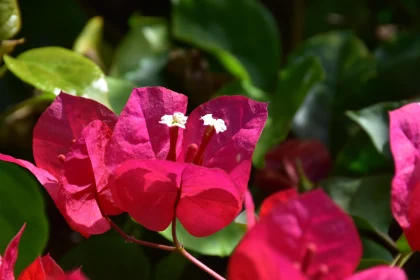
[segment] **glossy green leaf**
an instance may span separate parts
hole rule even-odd
[[[13,237],[20,229],[25,222],[27,225],[19,245],[19,256],[15,270],[16,274],[20,272],[38,256],[42,254],[48,240],[48,222],[46,216],[44,202],[40,187],[35,178],[22,168],[12,163],[0,162],[0,255],[2,255],[7,245]]]
[[[246,229],[240,224],[234,222],[227,226],[227,227],[216,233],[207,237],[203,237],[199,238],[192,236],[187,232],[179,222],[177,222],[177,236],[179,240],[184,246],[186,248],[201,254],[206,255],[218,256],[222,257],[229,256],[242,238],[245,233]],[[172,241],[171,225],[166,230],[159,233],[169,240]]]
[[[199,1],[191,0],[173,0],[173,34],[178,39],[191,44],[209,52],[216,56],[229,72],[240,79],[249,80],[259,88],[269,91],[275,87],[280,60],[280,44],[279,35],[275,21],[268,10],[257,0],[203,0]]]
[[[389,265],[389,262],[384,260],[378,259],[362,259],[360,262],[358,268],[357,266],[357,271],[365,270],[366,269],[377,266],[384,265]]]
[[[402,234],[398,240],[397,240],[396,244],[400,252],[406,254],[411,253],[412,251],[405,236],[405,234]]]
[[[381,95],[384,101],[395,100],[399,100],[411,97],[417,94],[420,90],[420,83],[418,83],[416,72],[417,74],[420,70],[420,37],[418,33],[415,34],[403,33],[394,40],[378,48],[374,53],[377,64],[377,76],[371,82],[369,91],[374,94]]]
[[[155,18],[135,16],[130,19],[130,30],[121,42],[117,48],[114,61],[110,71],[110,76],[125,79],[133,83],[138,86],[145,86],[162,85],[163,82],[160,73],[166,64],[168,57],[168,53],[170,44],[169,39],[168,24],[166,20],[162,18]]]
[[[367,133],[360,128],[354,135],[350,136],[347,142],[337,155],[334,164],[334,174],[349,176],[362,176],[374,173],[383,172],[394,172],[393,159],[386,157],[378,151]]]
[[[230,83],[229,83],[224,86],[217,92],[216,96],[225,95],[243,95],[255,100],[260,101],[267,101],[269,98],[268,94],[264,92],[258,88],[252,85],[250,81],[244,80],[236,80]]]
[[[82,31],[76,39],[73,46],[74,51],[83,55],[91,59],[97,64],[102,67],[104,66],[101,55],[101,48],[103,44],[103,38],[104,21],[102,17],[97,16],[90,19]]]
[[[109,93],[109,102],[115,113],[119,114],[121,112],[125,105],[132,91],[135,86],[132,82],[126,80],[110,77],[106,77],[107,85],[108,83]]]
[[[347,115],[364,129],[371,139],[377,150],[386,157],[391,158],[391,154],[389,144],[389,118],[388,114],[390,110],[393,110],[403,105],[399,102],[385,102],[373,105],[358,111],[348,111]]]
[[[335,177],[325,180],[321,184],[325,190],[339,206],[341,206],[347,213],[364,219],[381,232],[387,234],[390,223],[392,220],[392,216],[390,208],[390,193],[392,174],[382,174],[380,175],[368,176],[360,178]]]
[[[185,268],[190,262],[184,257],[179,254],[169,253],[166,257],[160,260],[156,265],[154,271],[155,273],[153,279],[156,280],[165,280],[169,279],[174,280],[180,279]]]
[[[361,240],[362,240],[363,248],[363,259],[369,259],[380,260],[384,262],[391,263],[393,259],[392,255],[388,250],[377,243],[367,238],[362,237]]]
[[[32,49],[21,54],[16,59],[6,55],[4,59],[7,66],[10,71],[22,80],[40,90],[57,94],[63,91],[67,93],[90,98],[100,102],[105,105],[109,106],[108,97],[108,87],[103,73],[99,67],[93,62],[87,58],[75,52],[59,47],[45,47],[43,48]]]
[[[83,273],[87,275],[90,279],[149,279],[150,275],[150,264],[148,259],[144,253],[142,247],[134,244],[125,242],[119,235],[112,231],[99,236],[92,236],[67,253],[59,262],[63,269],[70,270],[77,268],[82,267]]]
[[[303,102],[308,93],[318,84],[324,79],[324,74],[321,66],[317,59],[308,56],[307,58],[291,63],[282,71],[278,89],[274,95],[270,96],[268,112],[269,116],[266,125],[258,142],[253,157],[253,163],[258,166],[263,166],[264,155],[275,145],[285,139],[291,128],[292,121],[295,114]]]
[[[374,62],[368,50],[364,44],[352,34],[341,32],[330,32],[315,36],[307,40],[301,47],[296,50],[291,59],[298,60],[306,56],[314,56],[319,58],[325,73],[326,78],[324,84],[313,91],[307,97],[303,105],[299,110],[295,117],[293,125],[293,130],[299,137],[306,138],[310,138],[315,137],[321,140],[329,146],[332,138],[338,138],[339,143],[338,146],[347,139],[348,135],[341,131],[347,128],[342,122],[343,117],[345,120],[344,111],[358,108],[364,104],[366,96],[370,96],[361,91],[370,77],[375,74]],[[330,131],[334,131],[334,133],[330,135]]]
[[[14,36],[20,30],[21,26],[21,17],[17,0],[0,0],[0,41],[8,39]]]

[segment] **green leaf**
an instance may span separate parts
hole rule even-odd
[[[117,48],[114,61],[110,71],[110,76],[129,80],[137,86],[145,86],[162,85],[163,82],[160,73],[166,64],[170,45],[169,39],[168,24],[166,20],[162,18],[158,18],[134,16],[130,21],[130,30],[121,42]]]
[[[45,212],[45,207],[43,197],[36,179],[20,167],[12,163],[0,162],[0,237],[0,255],[2,255],[7,245],[25,222],[27,225],[19,245],[19,255],[15,269],[17,275],[37,257],[42,254],[48,240],[48,223]]]
[[[244,80],[248,80],[261,89],[269,91],[273,89],[275,85],[280,61],[280,46],[279,33],[274,19],[266,8],[257,0],[203,0],[199,1],[191,0],[173,0],[173,33],[176,38],[191,44],[209,52],[216,56],[229,72],[238,78]]]
[[[387,261],[382,260],[378,259],[362,259],[360,262],[358,268],[357,266],[357,271],[361,271],[372,267],[383,265],[389,265],[389,262]]]
[[[405,234],[402,234],[398,240],[397,240],[396,244],[400,252],[404,254],[407,254],[412,252],[410,245],[409,245],[407,240]]]
[[[0,41],[8,39],[12,37],[20,31],[21,25],[21,17],[17,0],[1,0],[0,3]]]
[[[187,259],[179,254],[169,253],[166,257],[160,260],[156,265],[154,269],[155,274],[153,280],[165,280],[169,279],[174,280],[180,279],[185,268],[189,263]]]
[[[392,254],[386,249],[374,241],[371,240],[363,237],[361,239],[363,246],[363,259],[369,259],[380,260],[389,264],[393,259]]]
[[[293,130],[299,137],[306,138],[319,138],[328,146],[333,146],[332,152],[336,152],[335,146],[341,147],[342,142],[345,142],[348,137],[345,130],[347,125],[343,125],[344,111],[348,110],[357,109],[365,104],[367,96],[371,98],[369,94],[362,93],[362,90],[369,78],[373,76],[375,72],[374,62],[371,55],[365,45],[353,35],[349,33],[339,32],[331,32],[315,36],[307,40],[294,54],[291,59],[292,61],[301,59],[306,56],[314,56],[319,58],[325,72],[326,78],[324,84],[313,91],[308,96],[303,105],[299,110],[294,119]],[[334,133],[330,135],[330,131],[334,131]]]
[[[97,16],[90,19],[80,34],[79,34],[74,43],[73,48],[74,51],[83,55],[89,58],[100,66],[104,68],[104,63],[102,60],[101,54],[103,43],[103,38],[104,21],[102,17]]]
[[[270,96],[269,108],[268,109],[269,114],[267,122],[256,148],[253,157],[253,161],[256,166],[263,166],[264,158],[265,154],[275,145],[285,139],[290,130],[292,121],[295,114],[303,102],[307,94],[320,82],[324,79],[324,74],[321,66],[317,59],[308,56],[307,58],[288,64],[285,69],[281,72],[281,79],[275,95]]]
[[[32,49],[21,54],[16,58],[5,55],[4,59],[7,66],[10,71],[22,80],[40,90],[57,94],[63,91],[67,93],[91,98],[109,107],[108,96],[108,87],[103,73],[97,65],[87,58],[75,52],[59,47],[44,47],[42,48]]]
[[[70,270],[81,267],[84,273],[91,279],[149,279],[150,275],[150,264],[141,247],[137,245],[125,242],[120,236],[113,232],[109,232],[99,236],[92,236],[88,239],[84,241],[65,255],[60,261],[60,263],[64,270]]]
[[[390,208],[390,193],[392,174],[382,174],[380,175],[369,176],[358,178],[334,177],[321,182],[321,184],[325,190],[340,207],[351,215],[362,218],[370,223],[374,227],[384,234],[387,234],[389,226],[392,220],[392,216]]]
[[[417,94],[420,90],[420,83],[418,83],[416,73],[420,72],[420,37],[418,33],[414,34],[402,33],[401,35],[391,42],[385,44],[376,50],[374,54],[377,62],[377,76],[371,83],[370,92],[381,96],[383,100],[399,100],[411,97]]]
[[[403,105],[399,102],[385,102],[373,105],[358,111],[348,111],[347,114],[351,119],[357,123],[364,129],[371,139],[377,150],[387,158],[391,158],[392,156],[390,151],[389,142],[389,119],[388,112],[397,108]]]
[[[225,95],[243,95],[255,100],[260,101],[267,101],[269,97],[268,97],[267,93],[266,93],[252,85],[250,81],[244,80],[236,80],[223,86],[216,94],[216,96]]]
[[[106,77],[106,79],[109,89],[109,102],[115,113],[120,114],[126,103],[132,91],[135,86],[132,82],[126,80],[110,77]]]
[[[337,155],[334,165],[334,174],[338,175],[353,176],[362,176],[374,173],[383,172],[393,172],[393,162],[392,158],[387,158],[376,149],[371,139],[367,133],[360,128],[354,135],[350,136],[347,142]]]
[[[242,238],[245,233],[246,229],[240,224],[233,222],[225,228],[218,232],[212,235],[205,237],[198,238],[191,235],[184,229],[181,223],[177,222],[177,236],[179,240],[184,246],[186,248],[194,251],[201,254],[206,255],[218,256],[222,257],[229,256]],[[172,241],[171,225],[164,231],[158,233],[162,234],[168,240]]]

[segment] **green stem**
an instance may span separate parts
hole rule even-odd
[[[408,252],[410,253],[401,253],[397,255],[391,264],[391,265],[397,267],[401,267],[401,269],[404,265],[410,258],[413,254],[413,252]]]

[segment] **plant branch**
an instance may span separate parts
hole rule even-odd
[[[176,251],[179,253],[198,267],[207,273],[214,278],[218,280],[226,280],[226,279],[213,270],[211,269],[201,262],[196,258],[186,251],[184,247],[180,242],[177,237],[176,229],[177,213],[177,208],[180,200],[181,194],[181,189],[179,189],[177,197],[175,202],[174,209],[174,215],[172,221],[172,238],[175,245]]]
[[[184,249],[183,248],[180,252],[185,258],[189,260],[198,267],[207,273],[214,278],[218,280],[226,280],[226,279],[208,267],[193,256]]]
[[[171,252],[178,251],[176,247],[159,244],[139,240],[133,237],[128,235],[117,225],[107,216],[104,216],[110,224],[113,229],[123,237],[126,241],[140,245],[154,248],[167,251],[173,251]]]

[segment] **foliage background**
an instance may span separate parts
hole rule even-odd
[[[265,154],[276,145],[287,138],[319,139],[327,146],[333,158],[333,170],[328,178],[319,184],[356,220],[364,245],[364,256],[359,267],[391,262],[396,254],[407,250],[401,230],[392,218],[389,207],[389,192],[393,169],[388,140],[388,111],[418,98],[420,65],[420,0],[293,0],[175,0],[171,1],[97,0],[42,0],[36,1],[22,0],[18,3],[22,20],[21,29],[13,38],[25,38],[25,43],[17,46],[12,53],[2,42],[0,52],[5,55],[0,82],[0,152],[32,161],[32,129],[38,117],[54,98],[54,89],[61,88],[99,100],[119,112],[134,86],[162,85],[189,96],[191,109],[218,94],[243,94],[255,99],[269,101],[269,120],[254,155],[254,167],[263,168]],[[25,220],[29,226],[23,236],[17,270],[21,270],[39,254],[50,253],[66,269],[82,266],[87,275],[93,279],[207,279],[204,274],[181,257],[125,243],[112,232],[86,240],[70,230],[46,193],[30,174],[10,164],[0,162],[0,253]],[[213,236],[203,239],[193,238],[180,231],[179,239],[207,264],[223,274],[230,254],[245,231],[240,216],[235,223]],[[121,215],[117,221],[125,230],[139,238],[164,243],[169,232],[152,233],[137,225],[127,216]],[[416,253],[404,267],[411,278],[420,277],[419,258]],[[250,186],[258,205],[267,194],[252,176]],[[7,15],[11,0],[0,0],[0,19]],[[88,88],[92,81],[103,81],[109,87],[105,90]],[[63,47],[74,52],[54,48],[32,50],[49,46]],[[90,58],[96,65],[79,57],[75,52]]]

